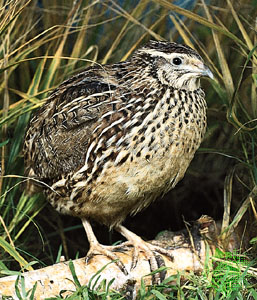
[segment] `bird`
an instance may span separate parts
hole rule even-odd
[[[58,212],[81,218],[90,246],[88,255],[101,254],[116,260],[115,246],[107,246],[99,243],[93,231],[91,222],[95,221],[117,231],[128,240],[123,244],[133,248],[133,259],[131,268],[135,267],[141,251],[150,262],[151,270],[158,269],[155,252],[168,254],[162,249],[150,244],[121,224],[128,215],[134,215],[171,190],[183,177],[195,153],[203,139],[206,129],[206,104],[204,91],[200,88],[200,77],[213,78],[213,74],[196,51],[188,46],[172,42],[151,40],[135,51],[127,60],[111,64],[94,64],[83,71],[67,79],[50,93],[45,103],[35,112],[30,121],[25,136],[23,149],[25,165],[25,173],[28,178],[27,190],[36,190],[39,182],[47,199]],[[117,266],[127,275],[126,267],[118,261]]]

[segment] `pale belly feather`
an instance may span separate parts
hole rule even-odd
[[[122,222],[128,214],[133,214],[141,210],[147,206],[158,197],[164,194],[174,187],[178,181],[182,179],[190,162],[194,156],[195,148],[191,148],[192,139],[195,139],[195,133],[193,136],[191,130],[188,130],[188,135],[183,137],[186,142],[183,147],[173,142],[166,152],[160,143],[166,143],[162,136],[162,142],[157,140],[156,145],[160,145],[160,149],[156,154],[146,158],[149,149],[143,149],[140,158],[134,159],[132,162],[128,159],[125,163],[118,167],[113,164],[106,164],[106,168],[102,172],[100,176],[90,186],[90,195],[88,195],[88,190],[86,182],[80,184],[83,188],[83,193],[78,202],[74,202],[74,199],[66,198],[59,202],[59,211],[81,217],[92,218],[111,227]],[[198,138],[199,142],[195,145],[198,149],[201,140]],[[187,147],[191,151],[186,151]]]
[[[147,206],[158,197],[164,194],[174,187],[178,181],[182,179],[194,155],[202,140],[205,130],[205,111],[201,111],[192,105],[188,105],[184,103],[183,109],[176,121],[176,114],[177,108],[172,110],[172,112],[164,123],[162,115],[149,125],[142,136],[137,133],[139,129],[134,128],[127,137],[129,141],[129,145],[126,149],[122,145],[115,150],[118,154],[115,161],[107,161],[96,178],[92,181],[90,176],[83,177],[84,167],[75,174],[72,179],[74,183],[70,196],[49,201],[62,213],[65,213],[80,217],[91,218],[99,222],[107,225],[111,227],[122,222],[128,214],[133,214]],[[149,119],[153,120],[155,115],[160,114],[160,109],[165,109],[160,102],[160,107],[156,107],[155,111],[149,115]],[[192,109],[195,117],[186,121],[189,109]],[[102,156],[102,160],[109,155],[113,148],[109,147]],[[97,169],[97,162],[95,162],[95,169]],[[204,105],[201,109],[205,110]],[[126,157],[125,161],[122,160]]]

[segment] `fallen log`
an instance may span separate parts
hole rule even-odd
[[[97,287],[103,279],[109,282],[114,279],[111,285],[112,289],[129,293],[132,299],[140,287],[142,277],[146,286],[151,285],[153,279],[148,261],[144,257],[143,253],[140,253],[138,263],[134,269],[130,270],[132,259],[132,248],[126,247],[115,253],[125,266],[129,272],[128,276],[122,273],[115,263],[104,256],[100,255],[93,256],[87,263],[84,257],[72,261],[72,265],[69,261],[59,263],[44,268],[22,273],[25,280],[26,291],[31,290],[37,281],[37,285],[34,299],[38,300],[56,296],[62,291],[66,290],[62,297],[69,295],[76,289],[74,279],[71,270],[71,266],[74,266],[76,276],[81,285],[88,285],[91,280],[91,288],[99,276],[96,286]],[[219,245],[217,228],[213,219],[207,216],[202,216],[191,228],[175,233],[169,232],[165,232],[155,240],[149,242],[164,248],[175,258],[172,260],[164,255],[158,254],[158,262],[160,267],[165,266],[160,274],[161,279],[167,278],[180,272],[186,273],[188,272],[201,273],[206,262],[206,258],[213,254],[216,248],[221,246]],[[15,289],[15,282],[18,276],[8,276],[0,279],[0,298],[4,296],[10,296],[14,299],[18,299]],[[235,242],[235,237],[232,238],[230,248],[236,247]],[[98,276],[93,277],[102,267],[103,269]]]

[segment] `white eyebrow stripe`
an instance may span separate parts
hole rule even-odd
[[[142,49],[141,52],[151,54],[152,56],[156,56],[165,57],[163,58],[169,59],[175,56],[183,57],[187,56],[187,54],[181,53],[166,53],[153,49]]]

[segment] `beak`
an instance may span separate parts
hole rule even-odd
[[[210,69],[202,62],[197,61],[197,62],[191,64],[187,69],[190,73],[194,74],[194,76],[199,77],[208,77],[212,79],[214,79],[214,76]]]
[[[203,69],[201,71],[201,75],[207,77],[212,78],[210,79],[214,79],[214,76],[210,69],[205,65],[204,65]]]

